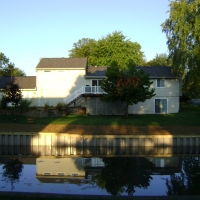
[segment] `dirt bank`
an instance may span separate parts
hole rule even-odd
[[[146,126],[101,126],[79,125],[54,125],[50,124],[46,125],[36,124],[0,124],[0,131],[1,133],[6,132],[40,132],[59,133],[80,134],[98,134],[103,135],[107,134],[122,135],[200,135],[200,126]]]

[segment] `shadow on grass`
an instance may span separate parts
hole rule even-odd
[[[143,127],[145,127],[145,131],[149,130],[149,133],[156,132],[166,134],[162,132],[164,130],[168,132],[170,131],[165,127],[183,127],[184,132],[190,130],[191,125],[196,127],[200,126],[200,106],[182,105],[179,113],[171,114],[161,114],[135,115],[131,115],[127,118],[124,116],[117,115],[107,116],[98,115],[100,116],[76,115],[70,115],[63,117],[52,117],[34,118],[33,123],[27,122],[27,117],[23,116],[12,116],[0,115],[0,125],[2,124],[1,130],[8,131],[33,131],[40,132],[44,131],[57,132],[65,132],[78,133],[82,134],[86,132],[94,132],[98,133],[103,132],[106,134],[117,132],[117,131],[122,134],[130,134],[134,132],[140,134],[144,132]],[[135,129],[132,127],[142,127],[139,129]],[[56,130],[54,125],[59,125],[61,126],[56,126]],[[9,126],[6,129],[6,124]],[[4,128],[3,123],[5,126]],[[197,132],[197,130],[194,131]]]

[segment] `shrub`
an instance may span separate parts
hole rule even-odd
[[[44,108],[46,110],[48,110],[50,106],[48,103],[45,103]]]
[[[32,100],[30,99],[22,99],[20,102],[19,106],[18,106],[20,110],[25,111],[27,111],[29,109],[32,102]]]
[[[56,106],[56,109],[59,110],[60,110],[66,107],[66,105],[64,103],[60,102],[58,102]]]

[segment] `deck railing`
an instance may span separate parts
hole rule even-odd
[[[104,90],[99,86],[82,86],[81,88],[77,90],[73,93],[64,99],[63,101],[68,104],[69,103],[79,97],[80,95],[85,94],[103,94],[104,92]]]

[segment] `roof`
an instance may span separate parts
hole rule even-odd
[[[95,76],[99,77],[100,76],[105,76],[107,68],[106,66],[102,66],[96,67],[92,66],[88,66],[86,74],[86,76],[92,77]]]
[[[83,68],[85,69],[87,65],[87,58],[42,58],[36,67],[36,69],[51,69],[58,68],[56,69],[63,68],[61,69],[66,68]]]
[[[12,77],[12,80],[14,84],[18,84],[21,89],[35,89],[36,87],[36,76],[18,76],[16,77]],[[0,89],[1,89],[5,88],[9,83],[10,85],[11,78],[9,77],[0,77]]]
[[[171,67],[163,66],[157,67],[159,66],[152,67],[148,67],[144,66],[146,67],[137,67],[138,69],[142,69],[151,76],[149,77],[152,78],[176,78],[179,77],[172,72],[172,68]]]
[[[138,69],[142,69],[151,76],[149,77],[151,78],[174,78],[178,77],[178,76],[172,73],[171,67],[159,67],[155,66],[157,67],[137,67]],[[92,77],[91,78],[95,77],[98,78],[100,76],[105,76],[107,68],[106,66],[97,67],[89,66],[86,73],[86,77],[88,78]]]

